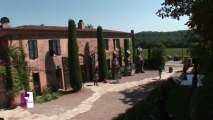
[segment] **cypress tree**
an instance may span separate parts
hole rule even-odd
[[[119,62],[121,68],[122,66],[122,53],[120,45],[119,47]]]
[[[69,73],[70,77],[69,78],[71,85],[71,86],[74,90],[75,91],[79,91],[82,87],[82,75],[79,61],[78,50],[79,49],[78,46],[76,36],[76,26],[74,20],[69,20],[68,25],[68,36],[69,34],[68,39],[68,61]]]
[[[102,81],[106,80],[107,76],[107,70],[108,72],[107,68],[106,57],[104,43],[103,36],[102,27],[100,26],[98,26],[97,31],[97,35],[98,51],[98,57],[99,73],[99,80]]]
[[[136,52],[135,49],[135,39],[134,30],[131,30],[131,35],[132,43],[133,55],[132,53],[133,57],[133,63],[135,63]]]
[[[129,48],[129,41],[130,40],[126,39],[124,41],[124,53],[126,57],[126,52]]]

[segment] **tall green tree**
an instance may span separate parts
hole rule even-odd
[[[119,47],[119,64],[121,68],[122,66],[122,53],[120,45]]]
[[[107,75],[108,69],[107,67],[106,56],[104,42],[102,28],[101,26],[98,26],[97,31],[97,35],[98,51],[98,58],[99,74],[99,80],[102,81],[106,80],[107,79]]]
[[[133,63],[135,63],[136,54],[135,41],[135,37],[134,30],[131,30],[131,34],[132,44],[133,55],[132,53],[133,59]]]
[[[78,50],[79,49],[78,46],[76,36],[76,26],[74,20],[69,20],[68,25],[68,36],[69,34],[68,39],[68,61],[69,73],[70,77],[69,77],[71,85],[71,86],[75,91],[79,91],[82,87],[82,75],[79,61]]]
[[[124,41],[124,53],[126,57],[126,52],[129,48],[129,41],[130,40],[126,39]]]

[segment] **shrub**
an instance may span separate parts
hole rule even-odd
[[[42,103],[46,102],[44,97],[42,96],[36,96],[35,98],[35,102],[38,103]]]
[[[150,66],[155,69],[158,69],[160,66],[163,70],[165,65],[166,60],[165,47],[162,43],[159,43],[156,45],[157,46],[153,48],[151,52],[151,62],[148,64],[152,64]]]
[[[61,93],[57,92],[52,92],[52,87],[49,85],[48,85],[43,88],[43,92],[42,96],[36,96],[35,98],[35,102],[38,103],[43,103],[56,99],[60,96],[61,96]]]

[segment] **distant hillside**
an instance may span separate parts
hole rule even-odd
[[[188,33],[191,33],[191,31],[187,30],[181,30],[183,31],[166,32],[150,32],[152,31],[146,32],[140,32],[135,34],[136,40],[136,46],[141,46],[143,48],[147,48],[149,43],[152,47],[155,43],[159,42],[161,42],[168,48],[180,48],[184,47],[185,48],[189,46]]]

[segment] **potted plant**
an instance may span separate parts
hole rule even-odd
[[[15,108],[20,104],[20,100],[18,96],[19,94],[20,93],[13,89],[9,90],[7,90],[6,95],[8,100],[8,104],[10,106],[8,107]]]

